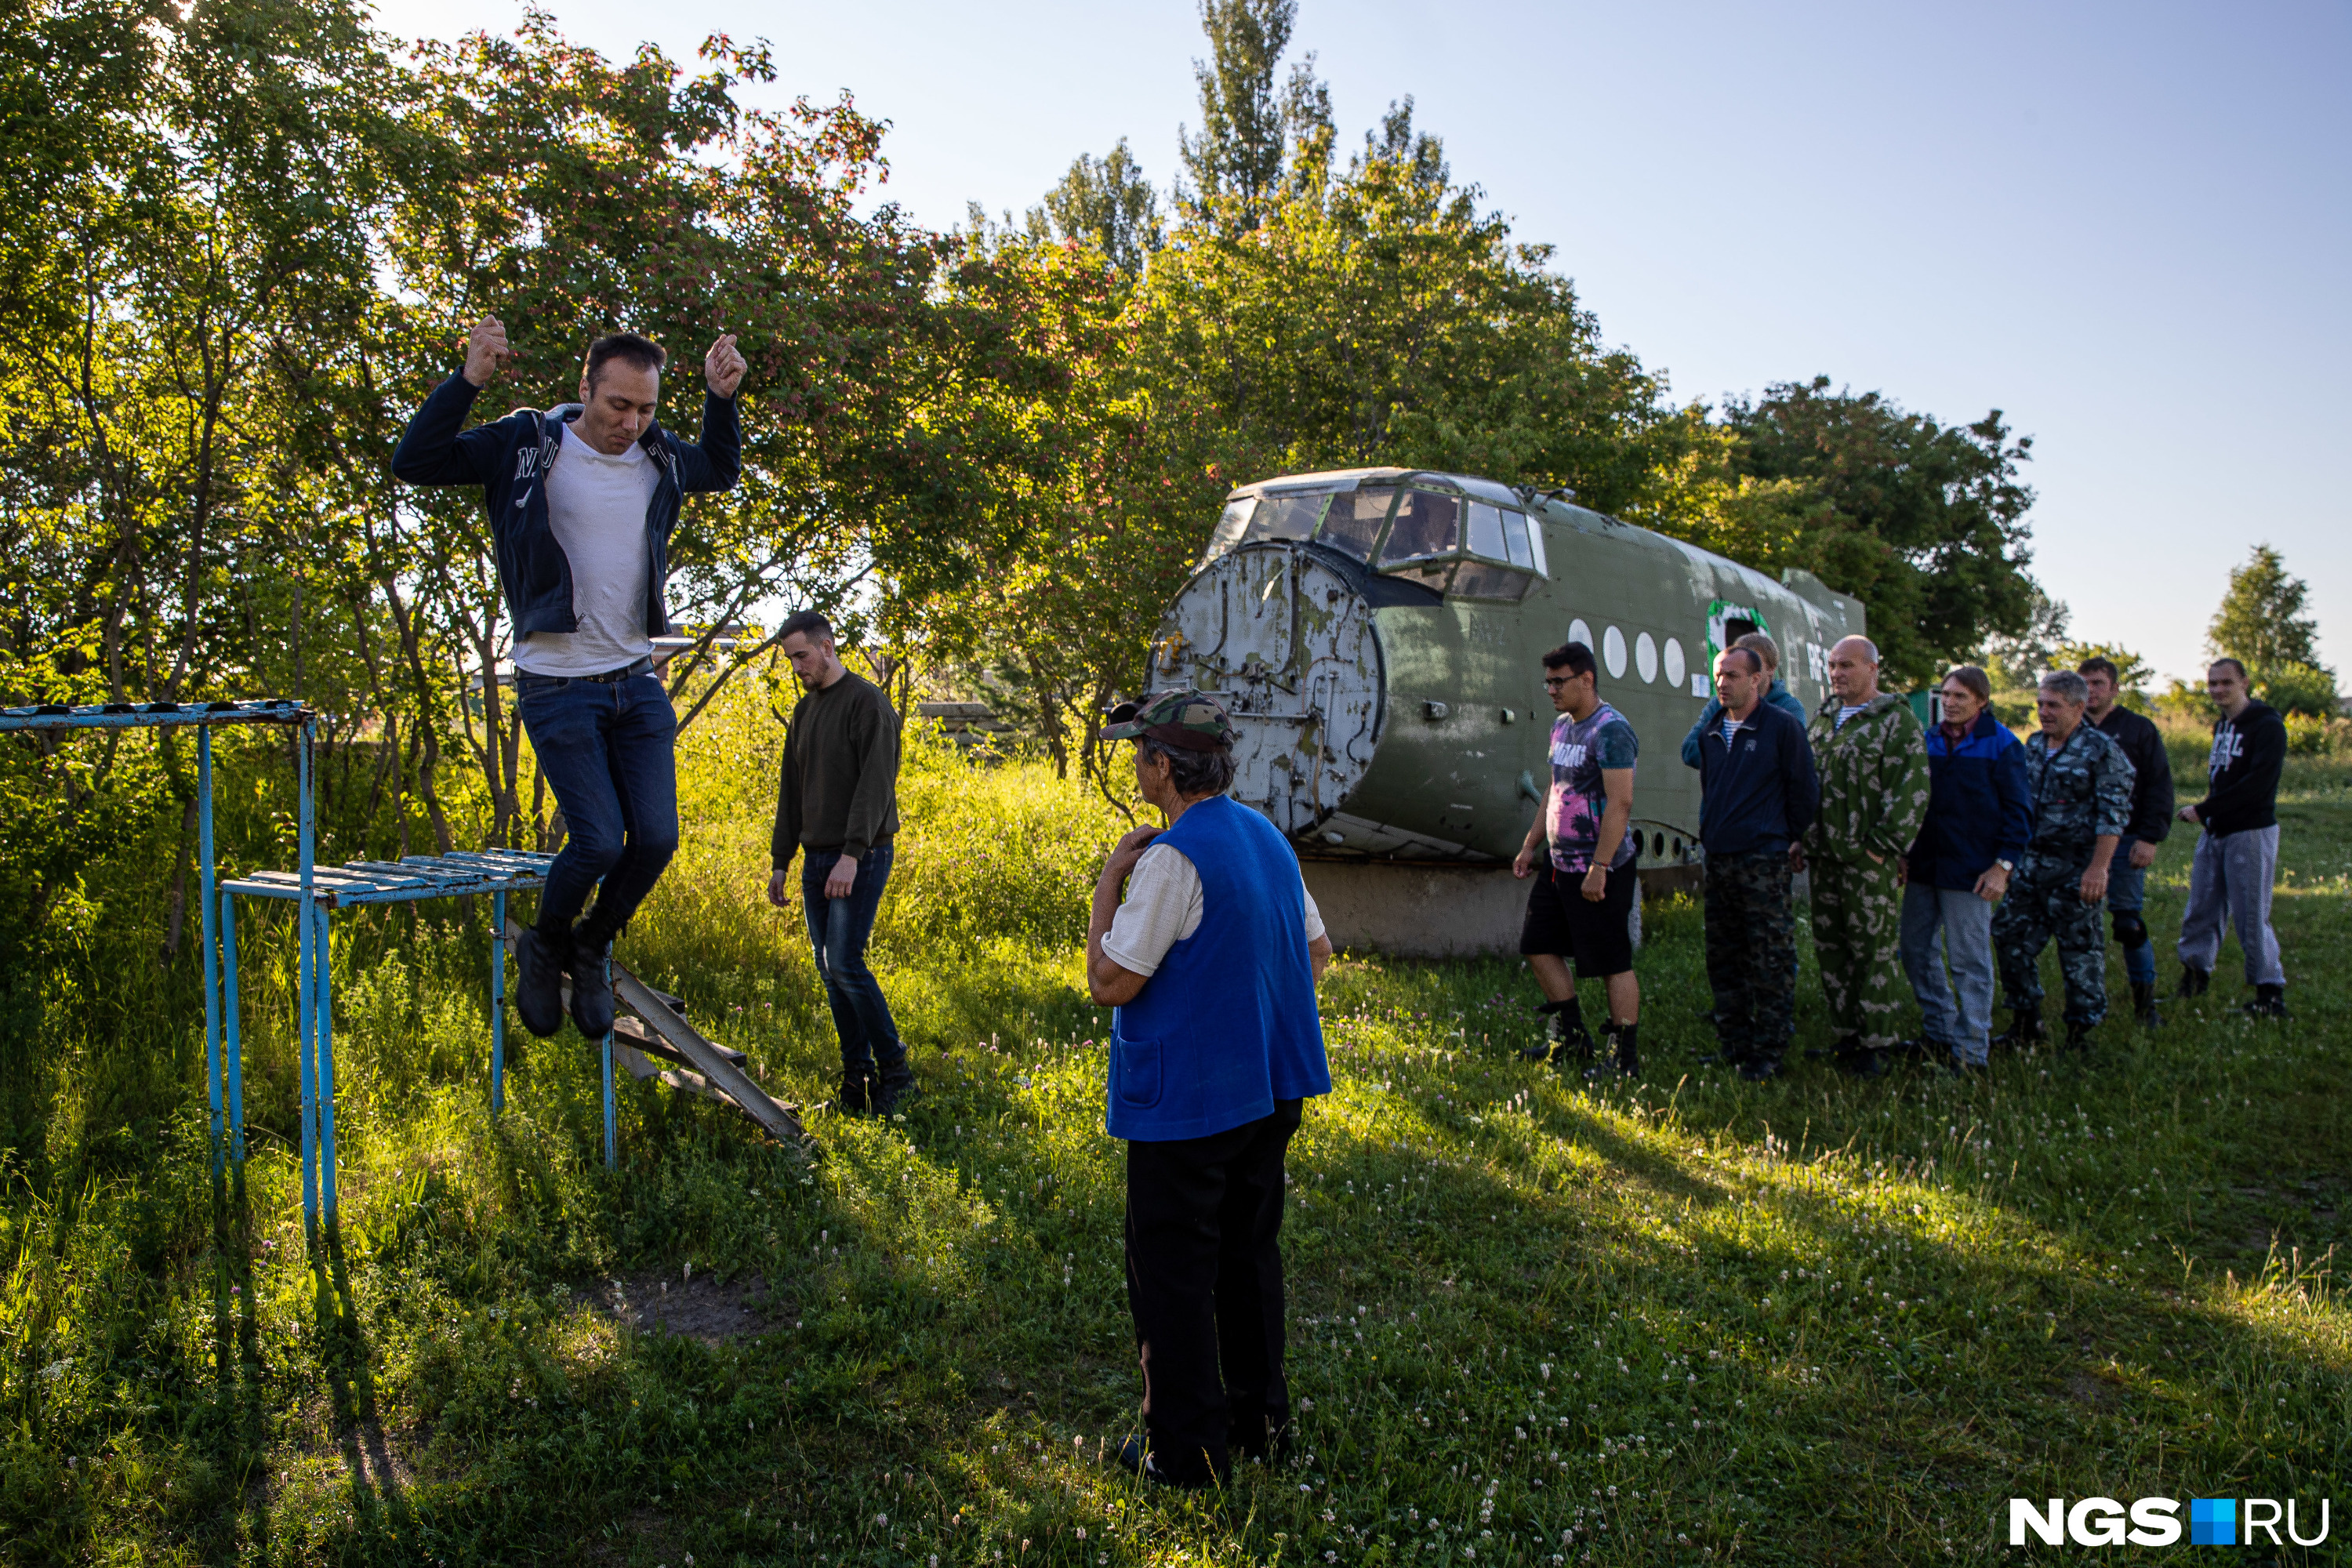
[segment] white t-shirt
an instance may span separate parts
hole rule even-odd
[[[557,459],[546,477],[550,525],[572,568],[576,632],[532,633],[518,643],[513,658],[519,670],[556,677],[598,674],[626,667],[653,651],[644,614],[651,569],[645,521],[659,473],[642,445],[633,442],[618,456],[599,452],[566,423]]]
[[[1196,932],[1204,910],[1202,881],[1189,858],[1171,846],[1156,843],[1147,847],[1129,875],[1127,895],[1103,940],[1103,952],[1128,971],[1146,976],[1155,973],[1172,944]],[[1309,944],[1327,931],[1312,894],[1305,889],[1302,879],[1303,927]]]

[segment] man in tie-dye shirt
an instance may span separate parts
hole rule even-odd
[[[1630,923],[1637,877],[1637,841],[1628,831],[1638,745],[1631,725],[1597,694],[1597,668],[1590,648],[1571,641],[1544,655],[1545,685],[1557,712],[1550,749],[1551,784],[1513,867],[1516,877],[1533,879],[1520,945],[1548,1000],[1539,1011],[1553,1018],[1549,1039],[1527,1051],[1531,1059],[1548,1057],[1560,1070],[1591,1061],[1598,1049],[1582,1020],[1575,983],[1581,978],[1603,978],[1608,1000],[1612,1068],[1630,1077],[1638,1071],[1639,986],[1633,966]]]

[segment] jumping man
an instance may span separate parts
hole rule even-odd
[[[471,328],[463,369],[436,388],[411,421],[391,460],[394,476],[415,485],[480,487],[488,509],[499,576],[513,630],[519,714],[568,827],[565,844],[550,868],[535,926],[518,941],[517,1012],[532,1033],[547,1037],[562,1026],[562,978],[574,975],[572,1015],[582,1035],[599,1038],[613,1028],[613,1002],[603,971],[614,937],[660,878],[677,845],[673,709],[651,662],[652,637],[666,634],[667,547],[685,493],[729,490],[738,479],[740,439],[736,395],[747,367],[731,334],[719,337],[706,354],[702,444],[685,443],[656,423],[665,351],[634,332],[604,336],[589,345],[577,402],[545,412],[523,408],[495,423],[463,429],[476,398],[511,357],[502,322],[490,317]],[[593,889],[595,907],[574,927]]]

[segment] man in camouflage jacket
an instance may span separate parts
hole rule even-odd
[[[2081,674],[2060,669],[2043,676],[2036,698],[2042,730],[2023,744],[2034,815],[2032,839],[2012,872],[2005,897],[1994,915],[1991,935],[2012,1025],[2000,1042],[2015,1047],[2044,1040],[2038,966],[2041,952],[2055,936],[2065,994],[2066,1044],[2079,1049],[2105,1015],[2105,950],[2098,914],[2107,892],[2109,864],[2132,813],[2136,773],[2120,745],[2084,718],[2088,688]]]
[[[1906,700],[1878,690],[1878,652],[1867,637],[1849,637],[1832,648],[1827,667],[1832,695],[1808,729],[1821,782],[1821,814],[1805,839],[1803,858],[1811,873],[1811,900],[1815,946],[1832,1022],[1834,1055],[1841,1068],[1860,1077],[1885,1071],[1882,1052],[1896,1044],[1894,1017],[1909,993],[1901,967],[1899,951],[1902,859],[1924,822],[1931,790],[1923,731]]]

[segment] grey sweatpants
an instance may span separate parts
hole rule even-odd
[[[2244,954],[2245,977],[2249,984],[2284,984],[2279,945],[2271,926],[2270,912],[2280,830],[2275,824],[2266,828],[2242,830],[2219,837],[2202,834],[2195,847],[2188,902],[2177,951],[2182,963],[2210,972],[2214,966],[2222,943],[2225,921],[2235,928]]]

